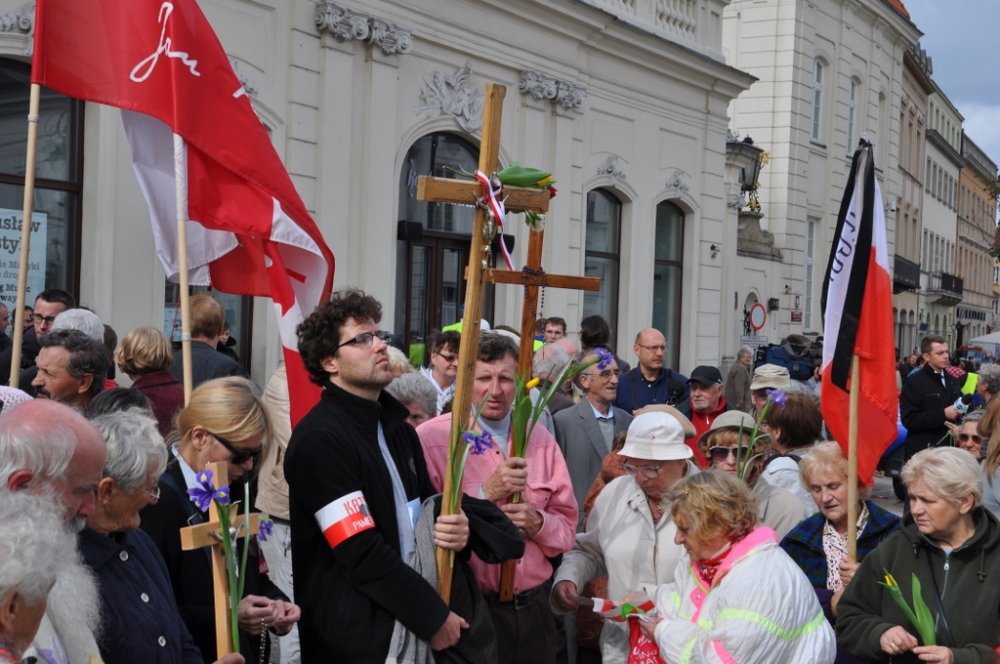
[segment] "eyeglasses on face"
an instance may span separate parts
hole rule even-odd
[[[605,380],[609,379],[612,377],[620,377],[622,371],[615,369],[617,370],[605,370],[598,373],[588,373],[582,374],[592,378],[598,377]]]
[[[264,447],[249,449],[241,449],[236,447],[230,442],[224,438],[211,432],[207,432],[212,436],[230,452],[233,456],[232,463],[237,466],[241,465],[252,459],[255,464],[258,462]]]
[[[641,472],[645,478],[655,478],[657,475],[660,468],[667,461],[661,461],[660,463],[652,466],[649,465],[639,466],[631,464],[623,464],[622,469],[628,474],[635,477]]]
[[[366,346],[370,345],[375,338],[387,343],[391,337],[391,333],[382,331],[378,331],[374,332],[368,332],[359,334],[352,338],[338,345],[334,350],[335,351],[344,346],[351,345]]]
[[[44,322],[46,324],[51,325],[56,321],[56,316],[44,316],[40,314],[31,314],[31,320],[35,323],[39,324]]]
[[[961,442],[967,442],[971,439],[974,443],[979,444],[983,443],[983,438],[978,435],[964,433],[957,434],[957,439]]]
[[[148,496],[155,502],[159,500],[161,493],[160,487],[158,484],[153,486],[153,488],[148,490],[144,489],[140,489],[139,491],[144,494]]]
[[[720,446],[710,447],[709,451],[713,461],[717,463],[721,463],[726,461],[731,454],[736,458],[741,459],[747,459],[752,449],[748,446],[730,447]]]
[[[661,344],[659,345],[650,345],[636,344],[642,348],[654,352],[665,352],[667,348],[666,345]]]

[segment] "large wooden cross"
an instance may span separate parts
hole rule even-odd
[[[230,592],[225,557],[221,537],[228,535],[219,532],[220,526],[218,510],[215,501],[211,501],[209,511],[209,521],[180,529],[182,550],[190,550],[208,547],[212,565],[214,594],[214,610],[218,659],[231,653],[232,637],[229,616],[229,598]],[[206,468],[213,471],[215,488],[228,485],[227,465],[223,462],[209,463]],[[249,526],[250,534],[257,534],[259,527],[259,515],[255,513],[250,515]],[[245,517],[241,515],[232,520],[231,527],[238,528],[244,523]]]
[[[489,223],[484,209],[478,206],[474,215],[469,262],[466,272],[466,293],[459,356],[459,365],[452,407],[451,444],[458,444],[463,427],[468,423],[471,412],[471,394],[478,351],[483,302],[484,282],[520,285],[526,289],[522,311],[521,340],[518,368],[520,375],[530,376],[532,360],[538,289],[546,287],[599,290],[600,279],[543,274],[541,264],[543,233],[532,231],[529,242],[527,267],[521,273],[489,268],[486,256],[497,228]],[[478,169],[488,175],[496,171],[498,163],[502,105],[506,90],[504,86],[490,83],[486,87],[482,135]],[[479,182],[421,176],[418,180],[417,199],[430,202],[475,205],[484,193]],[[504,187],[506,209],[531,211],[543,214],[548,210],[550,195],[546,190],[534,188]],[[450,595],[452,573],[447,550],[439,549],[437,558],[440,595],[448,602]],[[516,560],[504,564],[501,579],[501,599],[506,601],[513,597],[513,573]],[[446,513],[448,498],[455,491],[461,492],[461,478],[453,478],[449,464],[444,477],[442,514]]]

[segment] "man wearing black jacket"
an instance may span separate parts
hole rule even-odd
[[[900,397],[901,420],[908,432],[905,444],[905,460],[926,448],[947,445],[947,422],[955,422],[960,415],[953,404],[962,396],[959,382],[944,370],[949,364],[949,350],[945,338],[938,335],[930,335],[922,339],[920,348],[925,365],[904,382]]]
[[[289,489],[294,594],[303,610],[300,632],[302,662],[310,663],[385,662],[396,621],[438,651],[455,645],[468,622],[448,608],[425,578],[406,564],[407,554],[414,549],[413,528],[422,501],[434,494],[418,437],[405,420],[409,411],[382,389],[392,380],[385,343],[378,327],[382,306],[373,298],[355,290],[342,291],[316,309],[298,328],[300,355],[313,380],[325,388],[320,401],[293,430],[283,465]],[[464,549],[469,539],[468,519],[461,513],[437,518],[434,535],[436,545],[456,551]]]

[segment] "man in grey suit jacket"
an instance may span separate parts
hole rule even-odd
[[[632,415],[612,405],[616,397],[620,373],[616,367],[600,371],[595,364],[579,376],[585,395],[577,404],[554,414],[555,434],[557,442],[565,457],[579,508],[578,531],[582,525],[585,499],[591,485],[601,471],[603,458],[611,451],[612,440],[617,433],[627,430],[633,419]],[[583,361],[590,359],[591,352]]]

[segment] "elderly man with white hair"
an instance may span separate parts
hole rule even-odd
[[[0,527],[4,533],[0,540],[0,645],[0,664],[17,664],[21,662],[35,635],[45,613],[46,600],[56,580],[57,571],[73,563],[74,544],[72,534],[66,529],[60,514],[60,506],[48,497],[36,496],[24,492],[14,493],[0,491]]]
[[[61,505],[63,521],[74,531],[79,531],[95,510],[95,494],[101,478],[107,452],[102,435],[77,412],[67,406],[48,400],[34,400],[17,406],[0,420],[0,490],[55,496]],[[99,654],[95,637],[99,624],[99,604],[96,584],[84,565],[77,558],[69,564],[60,566],[56,582],[50,594],[42,624],[27,654],[50,664],[87,664]]]

